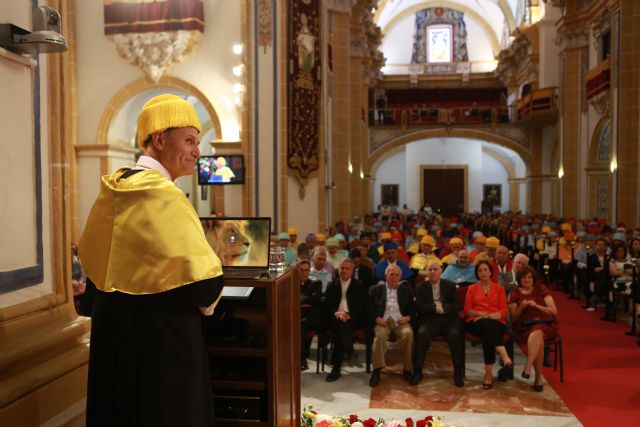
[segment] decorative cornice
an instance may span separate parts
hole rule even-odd
[[[509,88],[514,89],[525,83],[537,83],[539,79],[538,74],[539,63],[538,44],[538,31],[537,24],[522,31],[516,29],[514,33],[514,39],[510,46],[506,49],[502,50],[498,56],[498,64],[496,70],[496,74],[505,85]]]

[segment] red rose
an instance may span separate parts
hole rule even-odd
[[[406,427],[413,427],[414,425],[412,418],[407,418],[405,419]]]
[[[427,425],[427,421],[423,420],[418,420],[416,423],[416,427],[426,427]]]
[[[355,414],[353,414],[349,416],[349,423],[352,424],[357,421],[358,421],[358,416]]]
[[[364,427],[375,427],[376,423],[376,421],[372,418],[370,418],[364,421],[363,422]]]

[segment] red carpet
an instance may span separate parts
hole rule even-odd
[[[587,312],[580,308],[584,301],[566,299],[566,294],[554,291],[554,299],[558,307],[560,330],[563,339],[565,372],[564,383],[560,383],[559,372],[555,372],[550,368],[545,368],[544,376],[584,426],[640,426],[640,347],[636,343],[637,338],[626,336],[629,326],[619,319],[617,323],[601,321],[602,309],[592,312]]]

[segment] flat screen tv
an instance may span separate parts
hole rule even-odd
[[[219,185],[240,184],[244,183],[244,155],[218,155],[216,156],[201,156],[198,160],[198,185]]]

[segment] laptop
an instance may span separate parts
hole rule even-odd
[[[269,276],[269,254],[271,223],[271,217],[200,217],[207,240],[221,261],[224,277],[228,278],[253,279]]]

